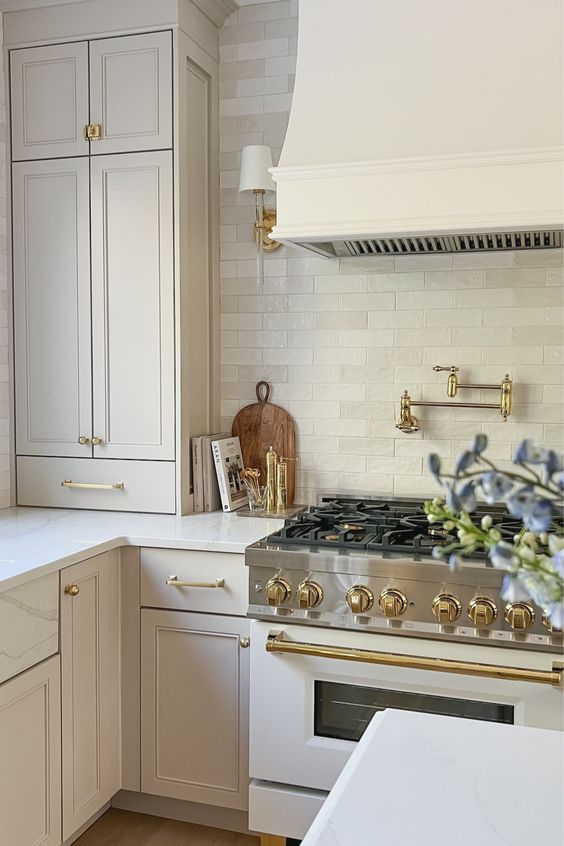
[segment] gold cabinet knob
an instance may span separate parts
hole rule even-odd
[[[291,586],[284,580],[279,578],[275,578],[268,581],[265,588],[265,593],[268,605],[273,606],[279,606],[285,603],[289,598],[291,594]]]
[[[507,623],[515,630],[522,630],[531,626],[535,618],[535,613],[533,608],[530,604],[522,602],[515,602],[507,605],[504,612],[504,617]]]
[[[542,617],[542,623],[550,632],[558,634],[562,632],[562,629],[555,627],[552,623],[549,616],[545,612]]]
[[[381,592],[379,599],[379,606],[386,617],[390,618],[399,616],[404,613],[407,607],[408,603],[406,596],[400,590],[388,588]]]
[[[354,614],[361,614],[371,609],[374,603],[374,595],[366,586],[354,586],[347,591],[346,598],[347,603]]]
[[[241,637],[239,641],[239,644],[241,648],[248,648],[250,645],[250,638],[248,637]]]
[[[87,445],[91,443],[91,439],[86,436],[82,435],[78,437],[78,443],[81,445]]]
[[[439,594],[434,599],[432,605],[432,611],[437,620],[441,624],[446,624],[454,622],[460,616],[462,608],[461,604],[457,598],[449,594]]]
[[[323,591],[320,585],[314,582],[304,581],[298,585],[297,592],[298,603],[300,608],[307,609],[313,608],[320,604],[323,598]]]
[[[73,584],[65,586],[64,591],[65,594],[70,596],[73,597],[79,594],[80,590],[79,586],[75,584]]]
[[[101,437],[97,436],[96,436],[92,438],[92,444],[95,446],[97,446],[103,443],[103,439]]]
[[[477,628],[479,628],[491,625],[497,617],[497,609],[493,601],[487,597],[477,596],[470,601],[468,608],[468,616]]]

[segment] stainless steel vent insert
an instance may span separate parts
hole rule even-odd
[[[338,240],[327,242],[302,242],[302,246],[320,254],[330,257],[361,257],[385,255],[397,255],[451,253],[535,249],[553,249],[562,247],[564,242],[563,231],[559,230],[534,230],[514,232],[497,232],[462,234],[428,235],[418,235],[399,237],[350,240]]]

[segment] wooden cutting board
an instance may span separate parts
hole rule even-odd
[[[259,468],[261,472],[260,485],[266,485],[266,453],[271,445],[280,460],[282,456],[292,459],[296,458],[295,431],[295,424],[289,413],[282,408],[268,401],[270,394],[270,385],[264,381],[259,381],[256,386],[257,403],[250,404],[239,411],[232,424],[232,435],[240,438],[245,467]],[[295,492],[295,461],[288,461],[287,483],[288,505],[293,504]]]

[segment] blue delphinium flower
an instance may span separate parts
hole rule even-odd
[[[523,513],[522,520],[525,527],[531,531],[539,533],[548,531],[551,527],[553,517],[553,513],[551,504],[548,500],[542,499],[538,499],[532,506],[530,510]]]
[[[460,558],[453,552],[449,557],[448,562],[449,570],[452,572],[456,572],[460,565]]]
[[[513,492],[507,501],[507,505],[508,509],[512,515],[519,518],[523,518],[524,514],[531,511],[536,500],[535,492],[533,486],[527,485]]]
[[[501,591],[501,598],[508,603],[522,602],[531,599],[530,595],[520,579],[514,575],[508,574],[503,579]]]
[[[557,473],[561,473],[563,469],[562,458],[553,450],[548,450],[547,461],[546,459],[545,466],[546,472],[549,479]]]
[[[561,602],[549,603],[546,613],[550,620],[551,626],[553,630],[562,631],[564,628],[564,603]]]
[[[560,549],[556,554],[552,556],[551,562],[552,566],[555,570],[559,574],[564,577],[564,549]]]
[[[489,471],[482,474],[480,483],[485,500],[490,504],[495,503],[507,494],[512,489],[513,485],[512,481],[503,474],[493,471]]]
[[[459,487],[457,491],[457,496],[462,506],[466,511],[470,512],[475,509],[477,504],[475,490],[476,481],[471,480]]]
[[[484,452],[487,446],[488,442],[487,434],[480,433],[475,436],[472,442],[470,450],[475,456],[479,455]]]
[[[449,509],[455,512],[462,510],[462,503],[459,497],[454,488],[454,485],[448,482],[445,486],[446,493],[445,497],[446,505]]]
[[[548,458],[548,450],[540,446],[532,439],[525,439],[519,444],[514,457],[513,462],[520,465],[527,464],[542,464],[546,462]]]
[[[427,463],[430,471],[437,481],[441,482],[440,475],[441,464],[440,459],[438,455],[433,453],[428,456]]]
[[[476,459],[476,454],[469,450],[467,450],[460,454],[456,462],[454,471],[454,475],[458,477],[474,463]]]
[[[497,569],[502,569],[507,570],[514,566],[518,561],[514,553],[514,547],[510,544],[504,541],[500,541],[489,549],[489,556],[492,563]]]

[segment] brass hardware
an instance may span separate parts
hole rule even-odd
[[[357,585],[352,587],[347,591],[346,600],[353,614],[362,614],[370,610],[374,603],[374,596],[371,590],[364,586],[360,585]]]
[[[86,436],[79,436],[78,439],[78,443],[81,445],[87,445],[91,443],[91,439]]]
[[[542,622],[545,627],[551,632],[556,634],[560,634],[563,630],[553,626],[549,616],[545,613],[543,613],[542,618]]]
[[[534,622],[535,616],[535,612],[533,608],[530,604],[522,602],[516,602],[507,605],[504,612],[504,619],[514,630],[522,630],[527,628]]]
[[[402,654],[377,652],[364,649],[323,645],[285,640],[283,631],[268,636],[265,646],[266,652],[295,654],[373,664],[474,676],[561,686],[564,668],[553,663],[552,670],[540,670],[458,661],[449,659],[433,658]]]
[[[408,604],[406,596],[401,591],[391,588],[389,588],[382,591],[379,598],[379,606],[386,617],[390,618],[402,615],[405,611]]]
[[[432,605],[432,612],[440,624],[446,624],[454,622],[460,616],[462,609],[461,603],[456,597],[449,594],[439,594],[434,599]]]
[[[267,501],[266,503],[267,511],[272,512],[276,509],[276,486],[277,466],[278,456],[271,445],[266,455],[266,462],[267,478],[266,482],[267,494]]]
[[[339,540],[339,535],[337,534],[326,534],[324,538],[325,541],[335,542]]]
[[[96,140],[100,140],[102,136],[102,129],[101,124],[89,124],[84,127],[84,135],[85,139],[89,141]]]
[[[285,603],[291,596],[291,587],[288,582],[280,578],[273,578],[267,582],[265,589],[265,593],[268,605],[273,606],[279,606]]]
[[[239,641],[239,644],[241,648],[248,648],[250,645],[250,638],[248,637],[241,637]]]
[[[453,365],[449,367],[437,366],[432,367],[435,372],[449,371],[449,376],[447,382],[447,396],[452,398],[456,396],[459,389],[500,390],[500,399],[498,403],[434,401],[413,401],[406,389],[402,395],[400,401],[400,415],[396,425],[399,430],[406,433],[411,433],[420,429],[418,419],[411,414],[411,409],[416,406],[423,407],[471,408],[498,409],[505,423],[512,410],[512,381],[508,373],[499,384],[463,384],[458,381],[457,373],[459,369]]]
[[[95,446],[97,446],[103,443],[103,439],[101,437],[97,436],[96,436],[92,438],[92,444]]]
[[[494,602],[487,597],[479,596],[475,596],[470,602],[468,606],[468,616],[477,628],[480,628],[491,625],[497,618],[497,608]]]
[[[262,237],[263,250],[266,252],[273,252],[282,246],[280,242],[274,240],[269,237],[271,232],[276,225],[276,211],[273,209],[268,209],[264,208],[262,212],[262,224],[258,216],[255,224],[254,233],[256,242],[258,247],[260,237]]]
[[[106,484],[96,483],[84,483],[74,482],[68,479],[61,482],[61,486],[68,488],[79,489],[109,490],[122,490],[126,487],[124,482],[119,482]]]
[[[75,584],[73,584],[65,586],[64,591],[65,594],[70,596],[73,597],[79,594],[80,590],[79,586]]]
[[[315,607],[321,603],[323,598],[323,591],[320,585],[314,582],[304,581],[298,585],[297,592],[298,601],[300,608],[306,609],[310,609]]]
[[[222,578],[218,578],[213,582],[200,582],[182,581],[175,575],[171,575],[166,581],[167,585],[178,587],[203,588],[223,588],[225,585],[225,580]]]

